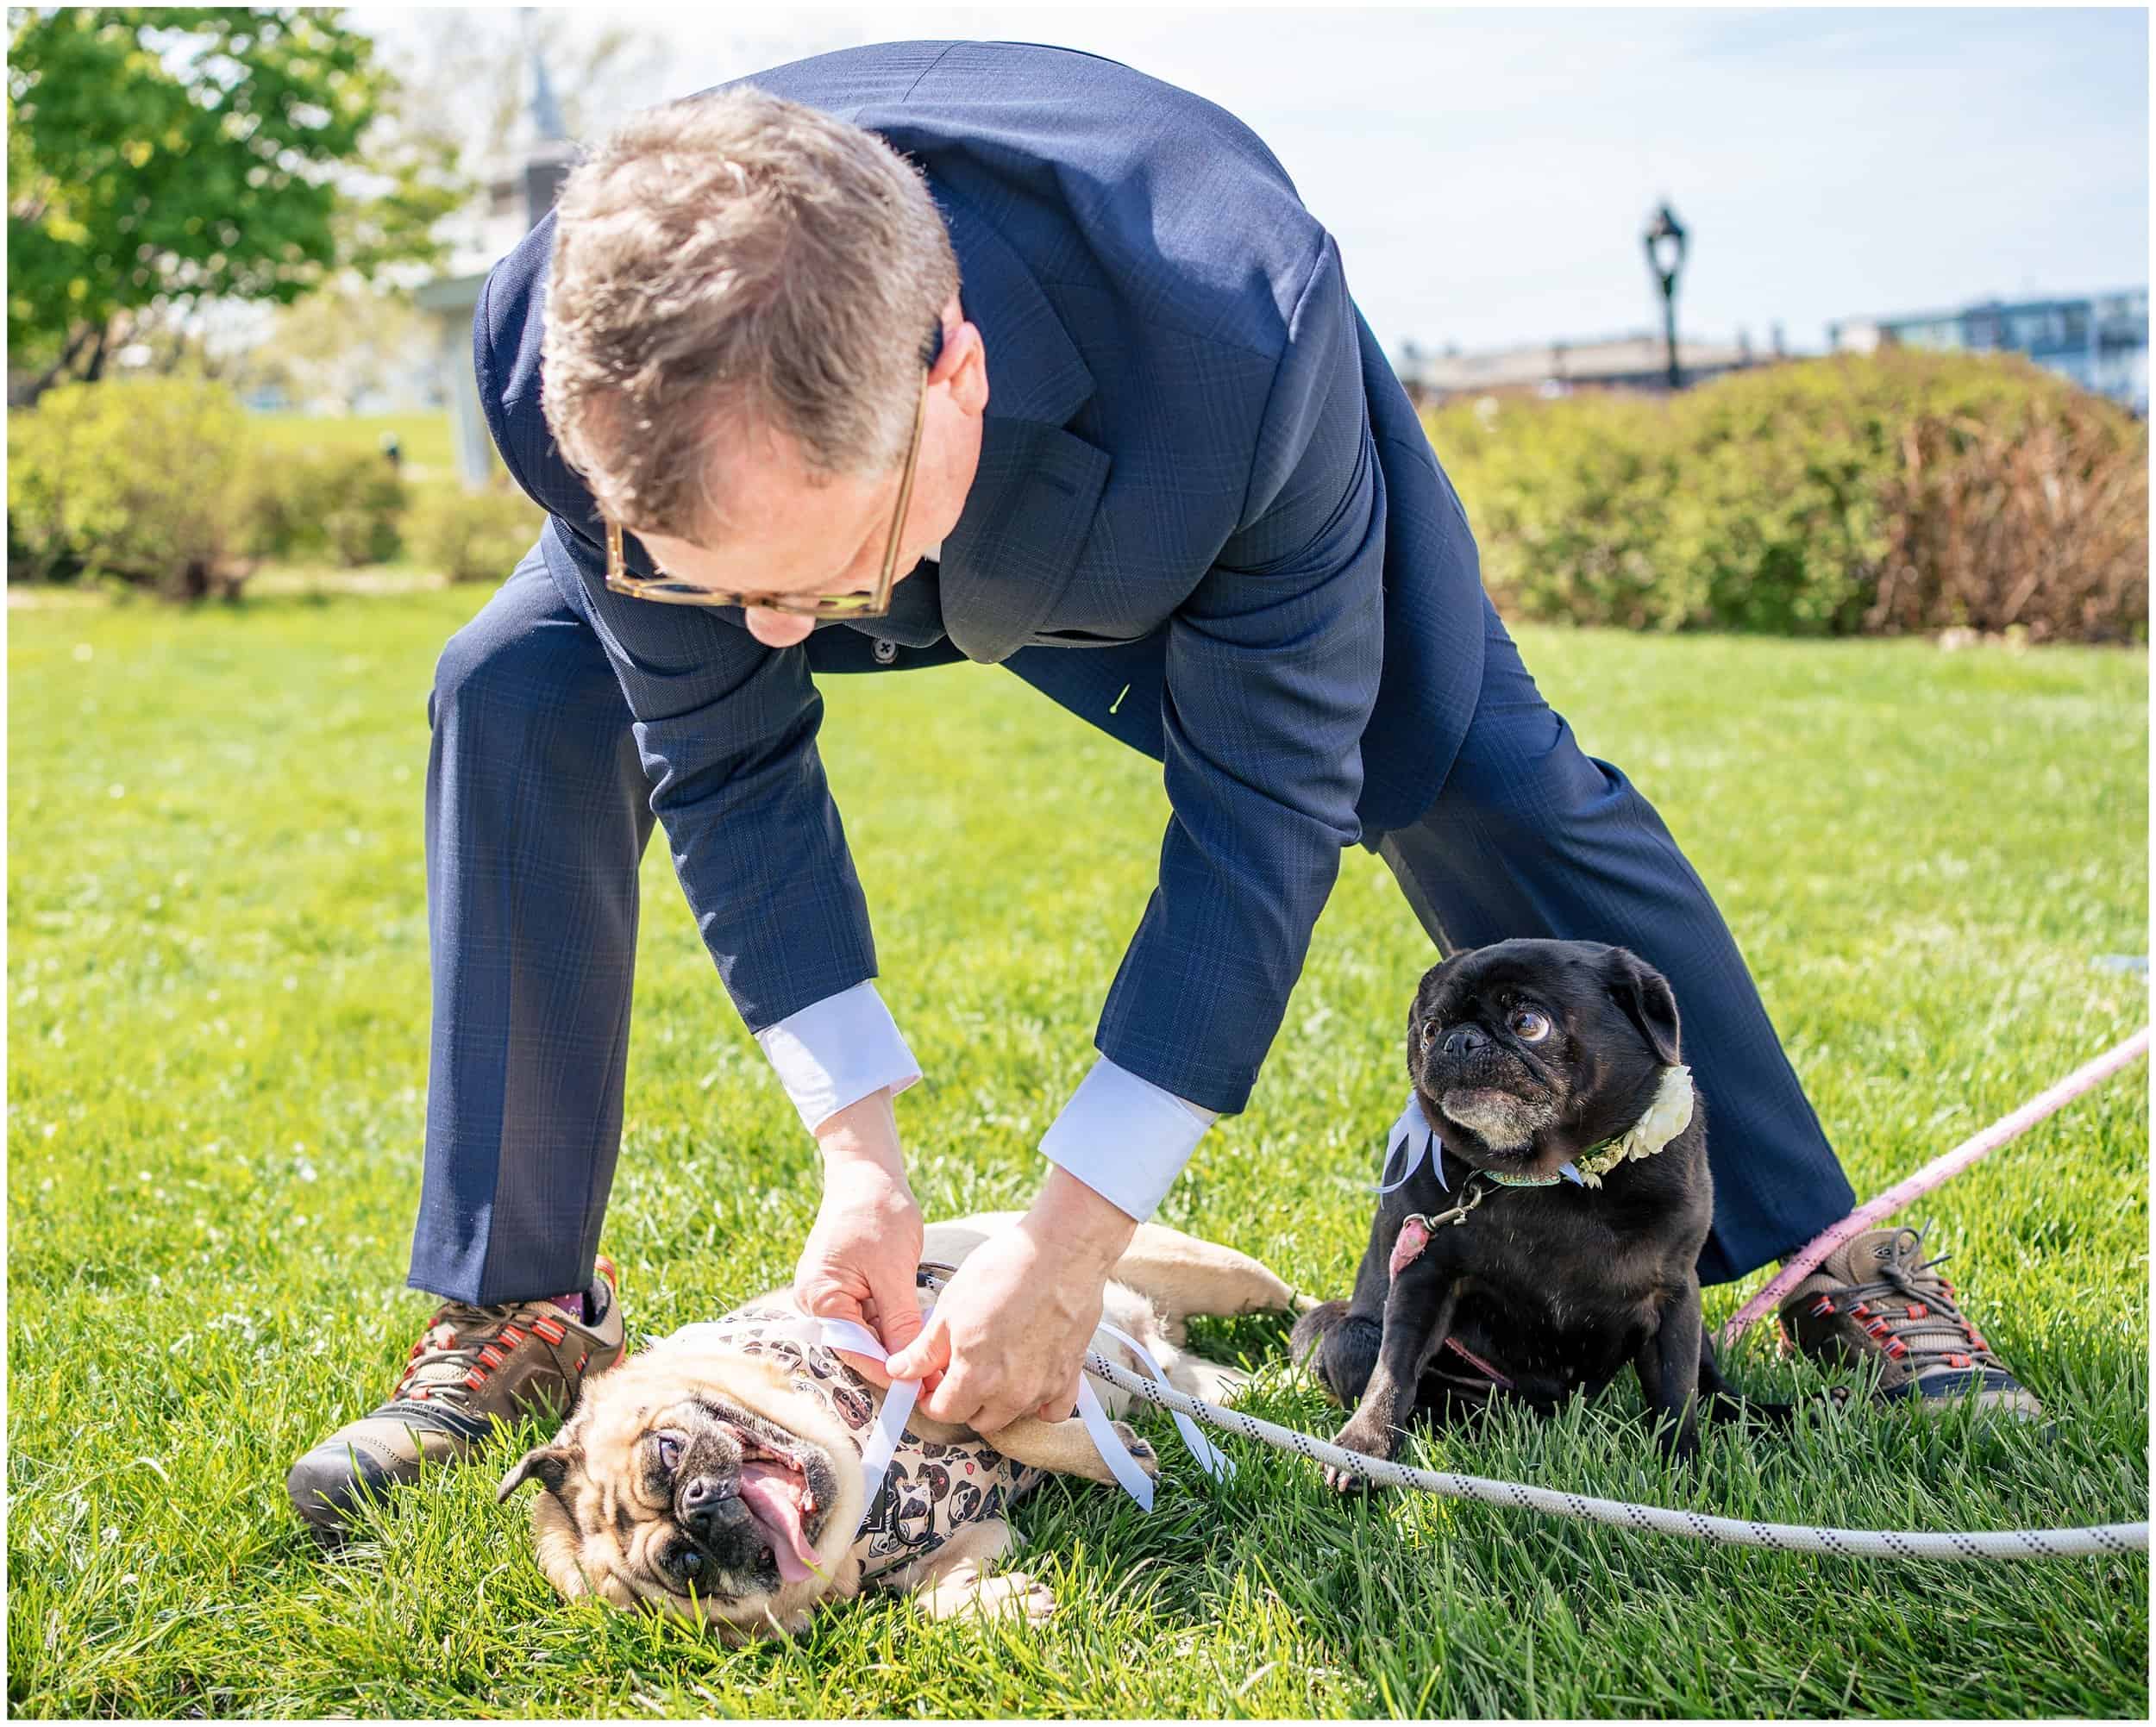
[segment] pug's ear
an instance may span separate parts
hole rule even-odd
[[[503,1479],[497,1491],[497,1503],[503,1503],[529,1480],[536,1480],[558,1499],[562,1497],[564,1486],[571,1474],[581,1468],[585,1456],[580,1445],[556,1443],[530,1449]]]
[[[1663,1066],[1676,1066],[1680,1061],[1679,1017],[1672,991],[1664,977],[1627,949],[1613,947],[1605,958],[1605,978],[1609,994],[1641,1034]]]
[[[1477,950],[1462,949],[1449,955],[1427,970],[1420,980],[1412,999],[1409,1017],[1411,1034],[1414,1024],[1435,994],[1443,979]]]

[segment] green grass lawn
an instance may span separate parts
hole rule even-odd
[[[17,612],[11,617],[8,1683],[16,1714],[334,1715],[2146,1715],[2149,1574],[2145,1559],[1952,1568],[1702,1548],[1425,1497],[1341,1503],[1306,1465],[1232,1441],[1242,1472],[1219,1488],[1178,1464],[1150,1518],[1106,1490],[1051,1481],[1017,1516],[1062,1611],[1033,1631],[930,1623],[888,1597],[830,1613],[800,1642],[728,1651],[678,1626],[555,1605],[493,1482],[517,1444],[398,1498],[353,1549],[327,1558],[298,1531],[281,1486],[290,1459],[385,1391],[429,1307],[401,1287],[420,1169],[429,988],[421,834],[425,694],[440,643],[486,597],[467,590],[176,612],[153,607]],[[2093,961],[2147,947],[2146,656],[1526,632],[1526,657],[1590,750],[1627,767],[1716,892],[1859,1192],[1868,1196],[2141,1023],[2144,984]],[[899,1112],[930,1216],[1024,1203],[1039,1171],[1033,1144],[1091,1061],[1094,1017],[1151,885],[1165,806],[1157,773],[995,671],[965,667],[829,685],[824,753],[876,920],[887,997],[930,1074]],[[2060,1525],[2147,1516],[2147,1075],[2137,1069],[1961,1179],[1916,1212],[1996,1344],[2058,1417],[2051,1436],[1858,1408],[1780,1442],[1719,1429],[1691,1472],[1665,1472],[1641,1441],[1633,1387],[1550,1424],[1506,1418],[1428,1444],[1428,1459],[1482,1474],[1762,1518],[1906,1529]],[[784,1280],[816,1206],[812,1147],[717,981],[657,845],[649,855],[625,1144],[607,1230],[634,1332],[666,1330]],[[1403,1004],[1432,955],[1382,865],[1351,850],[1251,1108],[1208,1136],[1163,1218],[1257,1253],[1303,1287],[1344,1290],[1364,1241],[1382,1132],[1398,1108]],[[1286,1367],[1280,1323],[1200,1327],[1202,1347],[1258,1366],[1257,1412],[1328,1434],[1339,1417]],[[1771,1396],[1825,1383],[1755,1333],[1733,1375]]]

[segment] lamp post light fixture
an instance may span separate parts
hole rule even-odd
[[[1665,336],[1669,387],[1673,392],[1682,387],[1674,310],[1677,284],[1686,254],[1688,235],[1665,201],[1656,212],[1644,236],[1647,259],[1664,299]]]

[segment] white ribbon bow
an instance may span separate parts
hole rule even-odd
[[[1417,1097],[1411,1089],[1404,1109],[1387,1135],[1388,1150],[1381,1172],[1381,1183],[1373,1189],[1382,1196],[1405,1186],[1428,1155],[1440,1191],[1450,1192],[1444,1171],[1442,1155],[1436,1154],[1437,1136],[1427,1119]],[[1399,1178],[1387,1184],[1382,1178],[1404,1143],[1410,1154]],[[1575,1185],[1586,1186],[1583,1176],[1573,1162],[1560,1165],[1558,1173]]]
[[[1381,1183],[1373,1190],[1381,1194],[1391,1192],[1406,1185],[1433,1148],[1436,1136],[1413,1092],[1410,1090],[1405,1108],[1387,1135],[1388,1153],[1381,1172]],[[1409,1150],[1408,1158],[1398,1179],[1388,1184],[1383,1181],[1384,1173],[1404,1144]],[[1432,1157],[1433,1170],[1441,1191],[1450,1192],[1443,1170],[1442,1156]]]
[[[884,1479],[918,1397],[920,1380],[894,1380],[890,1386],[862,1455],[865,1487],[863,1521],[873,1513]],[[879,1362],[887,1361],[888,1355],[875,1335],[854,1321],[829,1317],[819,1320],[823,1343],[829,1348],[856,1354]]]
[[[1138,1465],[1115,1433],[1089,1380],[1081,1380],[1079,1412],[1097,1448],[1119,1481],[1146,1511],[1151,1510],[1154,1483]],[[1208,1440],[1189,1417],[1179,1411],[1169,1411],[1186,1447],[1199,1467],[1217,1481],[1231,1480],[1235,1472],[1232,1461]],[[1129,1348],[1148,1378],[1164,1382],[1166,1376],[1153,1355],[1132,1336],[1103,1320],[1099,1328]]]
[[[891,1385],[862,1457],[865,1486],[864,1520],[872,1511],[920,1391],[919,1380],[896,1380]],[[1153,1507],[1155,1485],[1117,1435],[1090,1381],[1081,1380],[1078,1401],[1079,1416],[1117,1482],[1149,1513]],[[863,1326],[843,1318],[819,1319],[824,1344],[882,1363],[889,1358],[879,1340]],[[1215,1480],[1226,1480],[1234,1474],[1232,1462],[1206,1439],[1189,1417],[1176,1411],[1173,1418],[1195,1462]],[[1103,1321],[1099,1328],[1130,1348],[1145,1373],[1156,1380],[1165,1378],[1156,1359],[1129,1335]]]

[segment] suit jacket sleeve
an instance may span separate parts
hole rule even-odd
[[[540,409],[539,324],[552,215],[488,276],[476,306],[472,335],[475,380],[490,433],[511,477],[548,514],[541,546],[555,584],[597,632],[620,685],[651,790],[649,806],[666,831],[679,879],[727,989],[751,1032],[759,1033],[875,975],[875,955],[865,903],[815,746],[823,706],[801,649],[768,649],[749,635],[737,610],[708,610],[615,596],[605,587],[601,530],[589,492],[556,451]],[[630,540],[629,556],[642,568],[641,547]]]
[[[665,831],[679,879],[729,993],[752,1033],[765,1029],[876,974],[874,948],[865,901],[815,744],[824,708],[801,648],[768,649],[749,635],[737,615],[617,596],[605,588],[603,553],[557,516],[545,528],[549,564],[583,588],[588,612],[625,697],[642,763],[652,785],[650,807]]]
[[[1103,1054],[1176,1097],[1225,1114],[1243,1110],[1300,972],[1313,928],[1337,878],[1342,849],[1360,838],[1361,737],[1376,699],[1382,665],[1385,497],[1363,392],[1355,319],[1335,247],[1326,235],[1294,306],[1255,449],[1245,504],[1236,529],[1169,626],[1164,694],[1164,779],[1171,807],[1156,889],[1112,987],[1096,1041]]]

